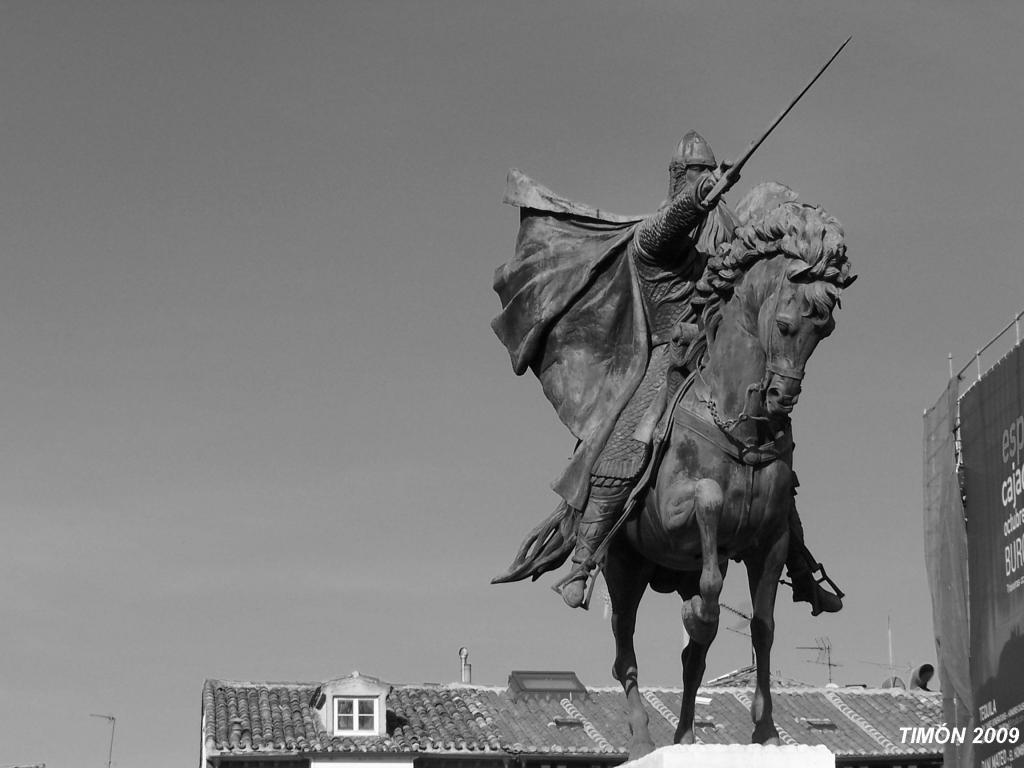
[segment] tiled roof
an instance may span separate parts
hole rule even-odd
[[[514,700],[507,688],[456,684],[395,685],[387,699],[386,736],[334,737],[325,731],[309,701],[319,683],[272,683],[207,680],[203,692],[206,752],[209,757],[249,754],[279,755],[342,752],[407,754],[438,753],[484,756],[489,753],[593,756],[606,759],[625,758],[629,737],[623,692],[617,688],[591,688],[583,698],[525,697]],[[826,746],[839,756],[935,756],[942,747],[902,743],[900,728],[938,725],[942,720],[940,694],[892,689],[781,687],[773,690],[774,717],[784,743]],[[697,708],[697,738],[704,743],[748,743],[751,730],[749,705],[753,691],[751,686],[702,687]],[[650,730],[656,745],[671,745],[681,700],[680,689],[650,688],[642,691],[651,720]]]

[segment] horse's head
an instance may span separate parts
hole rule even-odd
[[[765,410],[769,416],[781,416],[790,413],[799,398],[806,364],[818,343],[832,332],[835,322],[833,315],[843,289],[854,281],[846,254],[843,231],[838,221],[819,207],[795,202],[785,202],[768,210],[763,216],[738,228],[732,242],[722,247],[719,256],[711,260],[697,292],[727,301],[735,293],[746,308],[752,332],[756,332],[765,358],[764,376],[759,385]]]
[[[838,288],[832,284],[819,281],[803,281],[811,267],[805,263],[777,255],[774,259],[783,261],[777,271],[776,286],[758,312],[758,334],[765,352],[765,377],[762,384],[765,407],[770,416],[788,414],[796,404],[800,394],[806,364],[820,340],[828,336],[835,327],[833,312],[838,303]]]

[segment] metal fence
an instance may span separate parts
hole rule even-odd
[[[984,371],[982,364],[982,355],[992,350],[999,351],[1004,355],[1021,343],[1021,325],[1024,318],[1024,308],[1014,315],[1013,319],[980,348],[975,353],[959,371],[954,372],[952,353],[948,357],[950,379],[955,377],[958,383],[965,381],[965,375],[973,366],[975,375],[966,388],[959,392],[958,399],[968,390],[982,378]],[[962,467],[962,461],[959,411],[955,415],[953,427],[954,442],[953,442],[955,465],[959,474]],[[1009,342],[1011,328],[1013,332],[1013,344],[1007,348],[1002,347]]]
[[[983,373],[981,356],[991,348],[1001,342],[1008,340],[1008,332],[1013,328],[1015,338],[1013,347],[1021,343],[1021,322],[1024,317],[1024,308],[1015,315],[1013,319],[990,340],[976,352],[960,370],[954,374],[952,353],[949,357],[949,374],[951,378],[955,375],[957,379],[962,381],[965,374],[973,365],[976,369],[975,382],[981,379]]]

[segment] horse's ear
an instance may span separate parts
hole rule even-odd
[[[842,288],[838,285],[830,283],[826,287],[827,295],[834,301],[835,309],[841,309],[842,307],[841,298]]]

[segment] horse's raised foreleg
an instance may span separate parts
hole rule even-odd
[[[700,536],[702,565],[696,589],[685,583],[679,591],[684,600],[682,612],[684,626],[690,638],[682,653],[683,679],[683,694],[678,726],[675,735],[676,743],[689,744],[695,741],[693,730],[696,694],[705,670],[707,652],[717,633],[720,613],[719,598],[723,584],[723,570],[719,562],[717,542],[718,525],[722,509],[723,497],[719,483],[709,479],[703,479],[696,482],[693,489],[694,512]]]
[[[701,541],[702,567],[699,584],[699,593],[690,598],[689,607],[693,620],[685,626],[692,639],[709,646],[717,633],[720,610],[719,599],[723,584],[723,576],[719,563],[717,540],[718,526],[722,510],[723,496],[721,488],[718,483],[710,479],[701,479],[694,486],[694,508]]]
[[[628,748],[630,759],[634,760],[653,751],[655,746],[649,732],[649,717],[643,705],[638,686],[638,670],[633,640],[638,607],[654,568],[634,553],[620,540],[615,540],[609,551],[604,567],[604,575],[611,602],[611,624],[615,642],[616,653],[612,671],[613,676],[623,687],[628,705],[628,720],[631,736]]]
[[[706,668],[706,659],[711,640],[703,641],[694,637],[694,631],[707,633],[706,623],[696,617],[692,608],[692,601],[686,599],[686,587],[678,591],[683,599],[682,618],[689,637],[682,654],[683,682],[683,692],[678,724],[674,737],[675,744],[693,744],[696,739],[693,727],[695,716],[696,696]],[[726,560],[720,567],[721,575],[724,579],[728,563]],[[717,619],[714,628],[717,632]]]
[[[748,579],[753,609],[753,617],[750,624],[751,638],[756,660],[756,682],[751,714],[754,727],[751,739],[752,743],[779,744],[779,737],[773,721],[770,687],[770,654],[774,636],[774,610],[777,588],[788,549],[789,536],[787,531],[783,531],[761,558],[747,561]]]

